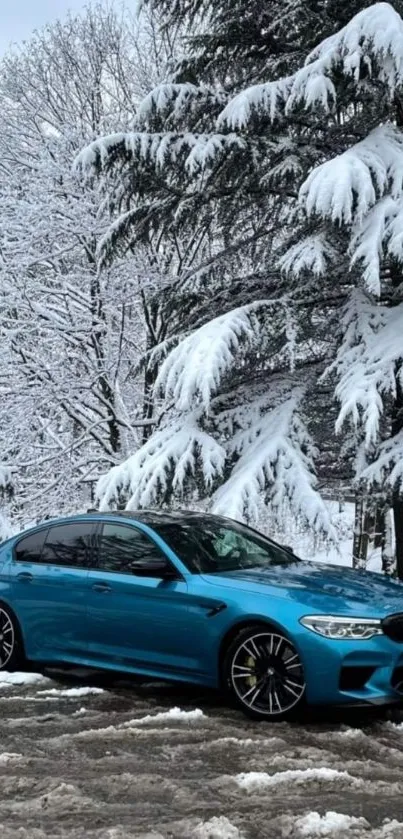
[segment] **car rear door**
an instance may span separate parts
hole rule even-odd
[[[149,670],[190,672],[199,670],[200,662],[192,652],[192,646],[189,642],[189,598],[187,581],[177,572],[176,579],[162,579],[153,572],[151,563],[165,555],[148,534],[135,526],[105,521],[100,526],[97,538],[98,548],[97,566],[89,573],[90,585],[88,609],[89,633],[89,655],[100,662]],[[150,564],[150,572],[144,571],[139,575],[135,566],[137,560]]]
[[[87,655],[87,604],[89,588],[89,570],[92,562],[94,525],[92,521],[77,521],[48,527],[22,538],[16,545],[10,568],[10,581],[12,585],[12,604],[22,626],[27,655],[48,660],[76,660]]]

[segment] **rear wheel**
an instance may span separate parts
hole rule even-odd
[[[17,620],[9,608],[0,602],[0,671],[5,670],[14,670],[23,665],[25,660],[21,635]]]
[[[229,646],[224,663],[224,676],[226,685],[236,702],[247,715],[255,719],[277,720],[289,717],[303,702],[305,691],[305,681],[302,663],[296,648],[289,639],[277,630],[256,625],[242,629]]]

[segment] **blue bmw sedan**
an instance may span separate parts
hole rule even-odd
[[[0,545],[0,670],[21,667],[25,661],[79,664],[189,682],[224,689],[247,714],[260,719],[279,719],[291,714],[302,703],[388,705],[403,700],[403,586],[379,575],[302,561],[289,550],[238,522],[208,514],[152,512],[90,513],[46,522]]]

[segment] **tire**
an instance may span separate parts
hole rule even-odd
[[[283,632],[272,627],[256,624],[242,629],[231,642],[226,653],[223,666],[224,684],[231,697],[247,716],[257,720],[276,721],[292,718],[303,704],[305,695],[305,679],[302,663],[296,648]]]
[[[0,671],[14,671],[23,667],[26,663],[21,633],[17,619],[11,610],[4,604],[0,601]]]

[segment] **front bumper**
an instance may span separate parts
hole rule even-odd
[[[303,663],[306,680],[306,696],[308,703],[319,705],[355,705],[359,704],[376,706],[403,703],[403,643],[399,643],[381,635],[365,641],[347,640],[329,640],[301,627],[296,640]]]

